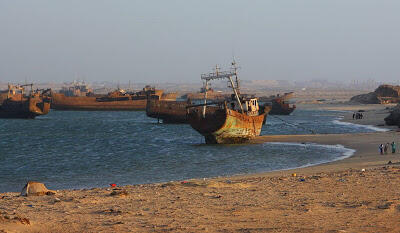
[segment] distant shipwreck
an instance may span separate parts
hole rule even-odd
[[[350,103],[371,104],[383,104],[396,103],[400,103],[400,86],[386,85],[381,85],[373,92],[371,92],[366,94],[362,94],[354,96],[350,99]]]
[[[287,92],[289,93],[285,93],[282,95],[278,94],[273,96],[267,97],[260,97],[260,102],[264,102],[264,106],[268,106],[271,107],[271,111],[268,113],[271,115],[288,115],[292,113],[296,108],[296,105],[292,104],[289,104],[289,99],[293,98],[294,92]]]
[[[106,95],[93,94],[86,86],[78,85],[64,90],[60,93],[52,93],[52,101],[51,108],[58,110],[105,111],[127,111],[144,110],[146,109],[147,99],[168,100],[176,100],[176,93],[169,93],[165,94],[162,90],[155,89],[154,87],[147,86],[138,92],[130,93],[120,89],[110,92]]]
[[[9,83],[7,93],[1,93],[0,98],[0,118],[23,118],[32,119],[37,116],[44,115],[48,113],[50,109],[50,98],[43,94],[50,90],[32,90],[33,84],[19,85],[10,85]],[[25,86],[31,86],[31,90],[29,94],[25,94]]]

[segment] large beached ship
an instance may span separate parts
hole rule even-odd
[[[191,126],[198,132],[203,135],[207,144],[222,144],[243,143],[260,135],[263,124],[270,109],[269,107],[260,110],[257,98],[252,98],[242,97],[240,94],[239,81],[237,71],[236,63],[233,62],[231,71],[220,72],[217,65],[214,72],[201,75],[201,78],[204,82],[205,90],[207,90],[209,82],[213,80],[222,79],[228,79],[228,83],[233,93],[230,99],[222,102],[215,102],[207,103],[207,91],[204,94],[204,104],[188,106],[188,120]],[[212,106],[211,111],[208,111],[209,106]],[[197,107],[202,106],[200,112]]]
[[[176,99],[176,93],[170,93],[164,94],[162,90],[155,89],[154,87],[146,86],[143,90],[133,93],[128,93],[123,90],[118,89],[118,90],[111,92],[106,95],[96,95],[90,92],[85,96],[67,96],[62,93],[52,93],[52,104],[50,108],[60,110],[84,110],[91,111],[89,110],[100,111],[124,111],[141,110],[145,110],[147,101],[148,98],[153,99],[161,99],[172,100]]]
[[[34,91],[32,89],[33,84],[21,85],[10,85],[9,83],[7,92],[0,95],[0,118],[25,118],[32,119],[37,116],[44,115],[48,113],[50,109],[50,99],[43,95],[42,91],[38,90]],[[31,86],[31,90],[30,95],[25,95],[24,91],[26,86]]]

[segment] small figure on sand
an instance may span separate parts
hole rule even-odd
[[[380,154],[383,155],[383,148],[384,148],[383,144],[380,144],[379,146]]]
[[[384,153],[387,154],[388,146],[389,148],[389,143],[386,143],[384,147]]]
[[[363,114],[359,112],[355,112],[357,113],[353,113],[353,119],[363,119]]]
[[[396,151],[396,146],[394,140],[391,144],[392,150],[393,155]]]

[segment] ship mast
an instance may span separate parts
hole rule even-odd
[[[207,100],[207,95],[208,83],[210,80],[223,79],[229,79],[229,80],[237,102],[240,107],[241,111],[241,113],[245,113],[244,112],[240,99],[239,84],[239,80],[238,80],[236,63],[232,61],[232,68],[230,71],[226,71],[220,72],[218,66],[216,66],[215,71],[214,73],[204,74],[201,75],[201,79],[206,81],[205,82],[205,93],[204,97],[205,97],[204,101],[203,112],[203,117],[205,117],[206,108]],[[232,77],[235,76],[235,84]]]
[[[238,66],[237,68],[236,63],[234,59],[233,60],[232,64],[231,62],[232,68],[230,69],[232,69],[235,75],[235,79],[236,87],[237,92],[240,94],[240,85],[237,73]]]

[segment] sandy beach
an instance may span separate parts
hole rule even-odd
[[[378,149],[379,144],[393,141],[400,144],[400,135],[396,128],[383,126],[383,118],[389,113],[384,105],[361,106],[339,105],[317,106],[322,109],[349,111],[344,113],[344,122],[382,127],[390,131],[372,133],[348,134],[259,136],[253,143],[278,142],[313,143],[342,146],[356,151],[353,155],[345,159],[315,166],[274,172],[207,179],[200,179],[163,183],[77,190],[59,190],[56,195],[23,197],[16,193],[0,193],[0,232],[244,232],[400,232],[400,153],[380,155]],[[352,111],[364,110],[364,120],[352,120]]]

